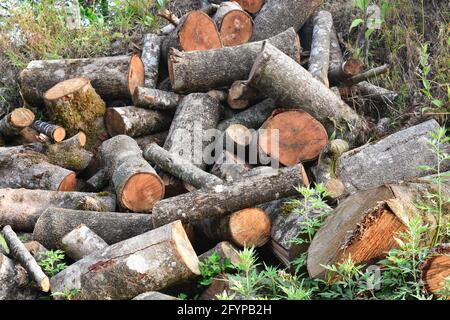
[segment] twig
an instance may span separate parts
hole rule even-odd
[[[389,67],[386,63],[385,65],[375,68],[372,69],[350,78],[345,81],[345,85],[348,86],[352,86],[357,84],[361,82],[378,76],[383,74],[387,72]]]

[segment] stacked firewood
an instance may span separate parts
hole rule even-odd
[[[283,202],[299,195],[295,188],[323,182],[330,196],[330,204],[341,201],[327,222],[314,239],[308,251],[308,271],[313,278],[324,275],[323,265],[341,261],[351,254],[354,261],[364,263],[376,259],[395,246],[395,233],[404,229],[408,216],[416,214],[413,201],[434,186],[426,178],[405,184],[400,181],[426,176],[429,172],[419,170],[418,165],[433,165],[437,158],[428,147],[428,135],[439,126],[434,119],[368,144],[371,127],[367,120],[344,102],[339,94],[347,89],[369,90],[382,98],[388,92],[365,81],[386,71],[386,65],[366,72],[360,60],[344,59],[331,14],[319,9],[321,0],[214,1],[179,18],[166,9],[159,14],[170,22],[159,34],[145,34],[141,52],[129,56],[33,61],[20,74],[21,91],[26,107],[15,109],[0,120],[0,133],[5,146],[0,148],[0,227],[10,251],[0,253],[0,299],[34,299],[38,292],[75,292],[75,299],[173,299],[163,293],[173,293],[177,285],[191,285],[200,276],[199,263],[215,252],[238,263],[237,249],[245,247],[262,247],[287,266],[309,248],[295,244],[292,240],[301,236],[301,216],[283,212]],[[48,249],[63,249],[72,265],[49,279],[36,262],[39,253]],[[201,297],[212,298],[223,289],[223,282],[213,284]],[[449,259],[434,257],[426,269],[441,268]],[[16,232],[32,233],[32,243],[22,243]],[[37,120],[31,109],[44,109],[49,119]],[[435,272],[430,271],[429,286],[439,287]],[[304,207],[312,215],[321,214],[315,209]],[[450,192],[450,185],[446,184],[444,192]],[[298,32],[302,34],[303,52]]]

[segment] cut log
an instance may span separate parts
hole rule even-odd
[[[235,81],[245,79],[248,75],[257,56],[260,51],[262,44],[260,41],[255,43],[248,43],[233,47],[225,47],[220,49],[212,50],[189,52],[182,52],[175,49],[170,52],[168,65],[171,84],[174,91],[183,93],[192,92],[205,92],[215,88],[228,87]],[[296,61],[300,62],[301,47],[297,33],[291,28],[280,34],[279,34],[268,40],[271,43]]]
[[[258,132],[258,144],[263,153],[285,166],[290,166],[316,159],[328,142],[328,137],[327,132],[321,124],[307,113],[299,110],[279,110],[263,124]]]
[[[108,173],[106,169],[101,169],[91,177],[86,182],[89,188],[90,188],[94,191],[100,191],[104,189],[108,185],[109,181]]]
[[[270,237],[271,226],[271,222],[267,214],[262,210],[254,208],[247,208],[221,218],[213,219],[206,219],[201,221],[195,225],[196,233],[209,240],[217,242],[220,241],[230,241],[240,247],[260,247],[267,243]]]
[[[286,0],[282,1],[274,0],[266,0],[264,5],[254,20],[254,33],[252,41],[265,40],[289,28],[293,27],[297,33],[303,25],[322,3],[322,0]]]
[[[106,101],[111,101],[125,99],[129,99],[134,92],[135,88],[144,84],[144,67],[142,61],[137,55],[129,56],[123,55],[123,56],[77,59],[49,60],[39,60],[31,61],[26,68],[20,74],[21,91],[24,98],[27,103],[35,107],[40,107],[44,105],[43,97],[45,92],[60,82],[77,77],[84,77],[90,80],[97,93]]]
[[[49,250],[43,246],[37,241],[33,241],[35,240],[31,241],[28,241],[24,243],[25,248],[28,250],[33,257],[38,263],[42,260],[45,259],[45,253]]]
[[[331,13],[327,11],[319,11],[316,15],[313,20],[314,27],[309,62],[309,67],[308,71],[312,74],[313,77],[322,82],[325,86],[329,87],[328,74],[330,55],[330,39],[333,22],[333,19]]]
[[[50,289],[50,282],[48,277],[44,273],[41,268],[33,257],[23,244],[19,239],[16,234],[9,225],[8,225],[3,228],[2,232],[3,236],[7,243],[11,253],[11,256],[18,261],[27,272],[27,273],[36,283],[40,289],[44,292],[48,292]]]
[[[144,35],[143,43],[143,47],[142,51],[141,58],[144,68],[144,83],[145,87],[152,88],[156,88],[159,72],[161,45],[163,38],[157,35],[149,33]]]
[[[356,75],[350,78],[345,80],[344,84],[350,87],[359,83],[381,75],[385,73],[389,70],[389,67],[386,63],[385,65],[375,68],[372,69]]]
[[[19,135],[22,129],[29,126],[33,123],[35,117],[34,113],[30,110],[25,108],[17,108],[7,115],[0,120],[0,135],[7,137]]]
[[[251,16],[246,12],[242,8],[237,2],[231,1],[226,1],[221,3],[213,18],[218,27],[221,39],[224,46],[234,46],[246,43],[252,38],[253,32],[253,21]]]
[[[224,90],[220,90],[214,89],[207,92],[208,95],[222,103],[226,103],[228,98],[228,92]]]
[[[24,150],[19,147],[11,147],[9,148],[0,148],[0,175],[3,179],[0,179],[0,188],[21,188],[66,191],[71,191],[75,190],[76,184],[76,176],[75,172],[54,165],[49,163],[47,158],[42,154],[32,151],[28,151]]]
[[[222,148],[224,148],[228,151],[235,154],[242,159],[246,159],[246,148],[252,143],[253,137],[253,133],[249,129],[244,126],[240,124],[233,124],[226,129],[223,133],[223,141],[219,141],[223,143]]]
[[[44,246],[49,249],[62,249],[62,238],[71,231],[81,224],[85,225],[99,236],[110,245],[119,242],[146,232],[153,229],[152,215],[146,214],[129,213],[107,212],[99,212],[58,208],[48,208],[39,218],[35,226],[33,233],[33,239],[40,242]]]
[[[168,135],[168,131],[164,131],[164,132],[157,133],[150,135],[139,137],[135,139],[135,140],[141,149],[145,152],[147,146],[152,145],[150,144],[155,143],[160,146],[163,146]]]
[[[38,297],[35,291],[28,288],[29,280],[26,270],[22,267],[18,265],[15,265],[13,261],[1,253],[0,254],[0,300],[34,300]]]
[[[150,165],[142,156],[142,151],[133,139],[124,135],[119,135],[104,142],[100,148],[101,157],[104,162],[106,171],[115,189],[118,201],[121,206],[135,212],[149,212],[157,201],[161,200],[164,196],[164,185],[161,179]]]
[[[427,292],[431,294],[437,298],[445,298],[444,293],[448,301],[448,292],[445,292],[446,287],[448,291],[448,283],[450,280],[450,243],[441,244],[432,249],[429,257],[421,266],[421,276],[422,280],[425,284],[425,288]]]
[[[224,149],[216,159],[215,163],[210,172],[220,178],[229,183],[236,181],[241,180],[244,173],[249,171],[252,168],[243,159],[238,157],[234,154]]]
[[[196,188],[211,188],[217,185],[223,184],[223,181],[217,177],[202,170],[190,162],[176,155],[169,152],[155,144],[152,144],[146,148],[144,155],[145,159],[156,165],[160,168],[183,181],[188,183]]]
[[[60,142],[65,139],[66,134],[65,129],[59,126],[48,123],[41,120],[37,120],[32,125],[33,129],[34,129],[40,133],[42,133],[49,137],[50,137],[56,142]]]
[[[105,117],[106,127],[109,135],[113,137],[119,135],[127,135],[133,137],[137,137],[168,130],[170,126],[172,118],[169,114],[157,111],[142,109],[144,108],[138,108],[131,106],[126,107],[108,108]]]
[[[110,194],[98,195],[89,193],[69,192],[64,192],[41,190],[13,189],[0,189],[0,225],[10,225],[15,231],[25,231],[32,232],[36,222],[41,214],[49,207],[56,207],[72,209],[89,210],[88,203],[95,204],[98,207],[103,209],[98,211],[114,211],[116,206],[114,196]]]
[[[334,25],[333,24],[331,29],[330,36],[330,50],[329,63],[328,78],[330,78],[330,73],[334,72],[332,71],[341,69],[343,62],[343,56],[342,51],[337,33]],[[337,85],[334,79],[333,81],[333,85]]]
[[[106,110],[105,103],[96,92],[87,78],[73,78],[59,83],[47,91],[44,96],[45,103],[47,111],[52,122],[65,128],[69,136],[75,135],[81,130],[87,134],[87,150],[91,149],[98,145],[104,134],[103,116]]]
[[[52,278],[51,282],[53,291],[57,291],[77,289],[76,299],[82,300],[87,299],[130,299],[143,292],[160,290],[200,275],[197,256],[189,241],[182,225],[178,220],[172,223],[116,244],[82,259],[67,268]]]
[[[164,111],[175,111],[184,96],[182,96],[172,92],[164,91],[156,89],[143,87],[138,87],[135,91],[133,97],[133,102],[136,107],[142,108],[159,110]]]
[[[306,174],[302,165],[279,170],[270,175],[265,175],[252,177],[239,182],[228,185],[218,185],[212,190],[201,190],[192,192],[160,201],[154,206],[152,215],[155,226],[159,226],[175,220],[180,219],[185,223],[210,218],[224,216],[240,210],[277,199],[292,196],[296,193],[294,186],[307,185],[309,184]]]
[[[157,292],[151,291],[152,292],[147,292],[140,294],[132,299],[130,300],[151,300],[155,301],[170,300],[179,300],[175,297],[171,296]]]
[[[86,136],[83,132],[79,132],[78,134],[57,144],[53,144],[46,146],[45,154],[48,158],[51,163],[62,167],[68,169],[72,170],[81,171],[87,168],[91,162],[93,157],[92,153],[84,149],[83,147],[86,143]]]
[[[19,135],[15,136],[13,140],[7,142],[14,144],[15,145],[20,145],[39,142],[45,142],[49,141],[49,137],[43,134],[38,132],[34,129],[29,127],[26,127],[20,131]]]
[[[347,60],[339,63],[335,60],[332,66],[332,69],[329,70],[328,75],[330,86],[336,86],[341,85],[353,77],[359,75],[362,71],[364,65],[362,61],[358,59],[351,58]],[[339,49],[335,49],[336,51]]]
[[[384,257],[388,251],[399,246],[394,237],[399,237],[399,232],[406,232],[408,221],[415,217],[420,218],[422,223],[430,226],[430,231],[424,240],[424,246],[431,242],[436,224],[436,218],[431,214],[425,214],[416,207],[417,203],[432,205],[428,196],[429,192],[437,192],[438,186],[432,181],[428,179],[422,179],[415,182],[383,186],[378,188],[359,192],[354,194],[342,201],[326,221],[322,228],[316,233],[308,251],[307,267],[310,277],[326,277],[326,271],[323,266],[341,263],[351,256],[353,262],[357,265],[361,264],[368,265],[377,260]],[[450,194],[450,179],[446,178],[442,187],[442,194],[446,199]],[[443,217],[448,217],[450,213],[448,208],[444,208]]]
[[[353,144],[363,141],[367,130],[367,123],[353,110],[347,105],[328,88],[315,78],[300,65],[281,51],[267,42],[264,42],[263,47],[253,67],[249,77],[248,84],[264,92],[271,98],[284,107],[299,108],[307,112],[325,126],[329,135],[335,132],[338,137],[342,137]]]
[[[214,254],[217,254],[221,259],[222,260],[228,259],[231,263],[235,265],[240,264],[241,260],[239,256],[239,252],[237,248],[233,246],[230,242],[226,241],[219,242],[216,246],[204,253],[199,256],[199,261],[205,263],[208,259],[208,258]]]
[[[356,86],[360,93],[363,98],[374,100],[377,102],[383,103],[387,105],[392,105],[397,97],[398,93],[375,85],[370,83],[366,81],[364,81],[357,84]]]
[[[233,109],[237,110],[244,109],[251,105],[252,101],[258,100],[261,96],[259,91],[247,85],[245,81],[238,80],[234,82],[230,88],[228,94],[227,102],[229,106]]]
[[[108,245],[104,240],[86,226],[82,224],[76,228],[63,237],[61,241],[63,249],[67,256],[76,261],[77,261],[97,251],[104,250]]]

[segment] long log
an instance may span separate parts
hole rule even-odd
[[[99,194],[74,192],[63,192],[43,190],[11,189],[0,189],[0,225],[10,225],[15,231],[25,231],[32,232],[37,221],[40,216],[47,208],[52,207],[83,210],[89,210],[93,205],[103,209],[98,211],[114,211],[116,206],[115,199],[113,195],[107,193],[98,195]]]
[[[172,92],[156,89],[144,87],[137,87],[133,95],[133,102],[136,107],[142,108],[159,110],[164,111],[175,111],[182,100],[183,96]]]
[[[77,261],[97,251],[104,250],[108,245],[104,240],[86,226],[82,224],[76,228],[63,237],[61,241],[63,249],[67,256],[71,258],[75,261]]]
[[[143,158],[141,150],[133,138],[123,135],[119,135],[104,142],[100,149],[102,159],[104,163],[104,167],[108,173],[108,176],[114,187],[119,204],[125,208],[135,212],[149,212],[157,201],[161,200],[164,196],[164,185],[161,179],[147,161]]]
[[[224,46],[236,46],[247,42],[252,38],[253,32],[253,21],[250,15],[246,12],[243,9],[237,2],[231,1],[224,1],[220,6],[213,17],[214,22],[217,24],[221,40]]]
[[[450,278],[450,243],[445,243],[434,247],[426,260],[422,264],[420,268],[421,270],[421,278],[425,286],[427,292],[437,298],[448,298],[448,292],[445,292],[446,287],[448,290],[448,282]]]
[[[30,126],[33,122],[35,117],[34,113],[30,110],[25,108],[17,108],[7,115],[0,120],[0,135],[7,137],[15,136],[19,134],[24,127]]]
[[[65,139],[66,134],[65,129],[59,126],[48,123],[41,120],[35,120],[32,126],[33,128],[34,129],[40,133],[42,133],[49,137],[50,137],[56,142],[60,142]]]
[[[367,130],[367,122],[339,98],[328,88],[315,78],[300,65],[281,51],[266,41],[253,67],[249,77],[248,83],[263,92],[285,107],[300,108],[310,114],[324,125],[330,135],[335,132],[338,137],[343,137],[354,145],[363,140]],[[302,84],[300,89],[298,84]]]
[[[159,70],[161,46],[163,38],[157,35],[150,33],[144,35],[143,42],[143,47],[141,55],[141,59],[143,64],[144,70],[144,86],[150,88],[156,88],[158,78],[159,74]],[[131,92],[132,95],[135,92]]]
[[[77,59],[49,60],[39,60],[31,61],[26,68],[20,74],[21,91],[24,98],[28,104],[36,107],[40,107],[44,105],[43,94],[55,85],[66,80],[78,77],[84,77],[90,80],[95,90],[101,97],[107,101],[111,101],[130,98],[136,87],[144,85],[144,67],[142,62],[137,55],[129,56],[123,56]]]
[[[27,273],[25,269],[19,265],[15,265],[13,261],[6,256],[0,252],[0,300],[35,300],[37,297],[36,291],[32,290],[28,288],[29,283],[29,279]]]
[[[189,241],[182,225],[178,220],[172,223],[116,244],[82,259],[72,265],[55,276],[51,280],[52,290],[57,291],[77,289],[76,299],[130,299],[143,292],[161,290],[177,283],[194,277],[200,274],[197,256]]]
[[[225,47],[220,49],[201,51],[187,52],[183,52],[173,49],[169,55],[169,73],[172,89],[176,92],[186,93],[189,92],[204,92],[212,89],[230,86],[234,81],[246,79],[262,46],[262,42],[254,42],[232,47]],[[291,57],[296,61],[300,62],[301,47],[297,33],[291,28],[267,40],[272,44]]]

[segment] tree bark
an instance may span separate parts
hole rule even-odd
[[[352,77],[345,80],[344,84],[349,87],[350,87],[359,83],[370,79],[381,75],[387,72],[389,68],[389,67],[386,63],[385,65],[366,71],[360,74],[355,75]]]
[[[16,234],[9,225],[8,225],[3,228],[2,233],[7,243],[10,250],[11,254],[22,266],[26,270],[28,274],[36,283],[40,289],[44,292],[48,292],[50,289],[50,282],[48,277],[44,273],[41,268],[33,257],[23,244],[18,238]]]
[[[220,37],[224,46],[234,46],[246,43],[252,38],[253,32],[253,21],[251,16],[243,10],[239,3],[231,1],[226,1],[221,3],[213,18],[214,21],[218,26]]]
[[[144,82],[144,67],[142,61],[137,55],[129,56],[123,55],[123,56],[77,59],[47,60],[39,60],[31,61],[26,68],[20,74],[21,91],[24,98],[28,104],[36,107],[40,107],[44,105],[43,97],[45,92],[60,82],[78,77],[84,77],[90,80],[97,93],[106,101],[111,101],[125,99],[129,99],[137,86],[143,86]]]
[[[249,43],[233,47],[225,47],[220,49],[212,50],[188,52],[181,52],[175,49],[170,52],[169,59],[169,73],[172,89],[176,92],[186,93],[191,92],[204,92],[212,89],[230,86],[234,81],[245,79],[250,72],[253,64],[262,46],[261,42]],[[272,44],[291,57],[296,61],[300,62],[301,45],[297,33],[291,28],[279,34],[268,40]]]
[[[241,180],[244,173],[248,172],[252,168],[246,162],[232,153],[224,149],[216,159],[216,161],[210,172],[228,183],[235,181]]]
[[[363,98],[374,100],[381,103],[388,105],[392,105],[397,97],[398,93],[375,85],[370,83],[366,81],[364,81],[357,84],[356,87],[360,93]]]
[[[133,101],[135,106],[141,108],[152,109],[163,111],[175,111],[183,98],[183,96],[172,92],[155,89],[151,88],[143,87],[138,87],[135,91],[133,97]]]
[[[171,296],[157,292],[151,291],[152,292],[147,292],[140,294],[132,299],[130,300],[151,300],[155,301],[170,300],[179,300],[175,297]]]
[[[141,54],[141,58],[144,68],[144,86],[150,88],[156,88],[158,78],[159,74],[159,69],[161,50],[161,46],[163,38],[157,35],[149,33],[144,35],[143,44],[143,49]],[[135,92],[131,92],[132,95]]]
[[[149,212],[157,201],[161,200],[164,196],[164,185],[161,179],[147,161],[143,158],[141,149],[133,139],[127,136],[119,135],[104,142],[100,150],[102,159],[109,177],[114,186],[119,204],[125,208],[135,212]]]
[[[143,292],[161,290],[177,283],[194,277],[200,274],[198,265],[199,261],[187,237],[182,225],[178,220],[172,223],[116,244],[82,259],[72,265],[52,278],[51,283],[54,291],[77,289],[78,293],[75,298],[80,300],[89,299],[130,299]]]
[[[0,225],[10,225],[15,231],[21,231],[32,232],[36,222],[41,214],[49,207],[54,207],[83,210],[92,210],[93,207],[102,208],[98,211],[114,211],[116,206],[115,198],[112,194],[99,195],[90,193],[70,192],[64,192],[41,190],[13,189],[0,189]]]
[[[252,40],[253,41],[265,40],[289,28],[293,27],[297,33],[303,25],[322,3],[322,0],[287,0],[283,1],[273,0],[266,0],[264,5],[254,20],[254,34]]]
[[[33,241],[30,241],[24,242],[24,246],[38,263],[44,259],[45,259],[45,253],[49,250],[43,246],[37,241],[31,240]]]
[[[77,261],[97,251],[104,250],[108,245],[104,240],[86,226],[81,224],[63,237],[61,241],[63,249],[67,256],[68,256],[75,261]]]
[[[255,14],[259,12],[263,6],[265,1],[263,0],[237,0],[234,2],[236,2],[246,11],[250,13]],[[221,3],[229,1],[230,0],[207,0],[211,3],[216,4],[221,4]]]
[[[33,123],[32,127],[37,131],[51,138],[56,142],[60,142],[65,139],[66,134],[65,129],[59,126],[48,123],[41,120],[37,120]]]
[[[81,171],[87,168],[91,162],[93,158],[93,154],[83,148],[86,142],[86,137],[84,133],[80,132],[80,133],[74,136],[59,143],[48,145],[47,144],[45,154],[51,163],[62,167],[71,170]]]
[[[100,169],[100,170],[96,172],[93,176],[86,181],[87,185],[94,191],[100,191],[104,189],[108,185],[109,181],[108,172],[104,169]]]
[[[160,146],[162,147],[163,146],[168,135],[168,131],[164,131],[164,132],[157,133],[150,135],[139,137],[135,139],[135,140],[143,152],[145,152],[146,148],[153,143],[155,143]]]
[[[425,284],[425,288],[428,293],[433,295],[436,298],[445,298],[444,293],[446,282],[450,276],[450,243],[445,243],[437,246],[432,249],[428,259],[421,265],[421,276],[422,280]],[[446,298],[448,299],[448,295]]]
[[[20,134],[21,130],[28,126],[32,124],[35,118],[34,114],[31,110],[24,108],[17,108],[7,115],[0,120],[0,135],[7,137],[15,136]]]
[[[339,98],[328,88],[315,78],[300,65],[271,44],[265,42],[261,51],[254,65],[249,77],[248,83],[265,93],[279,104],[285,107],[291,107],[300,108],[308,113],[323,124],[330,135],[335,132],[338,137],[342,137],[353,144],[363,141],[367,128],[367,122],[362,118]]]
[[[0,300],[33,300],[37,298],[37,293],[33,290],[27,287],[29,283],[28,275],[25,269],[19,265],[15,265],[13,261],[1,253],[0,254]]]

